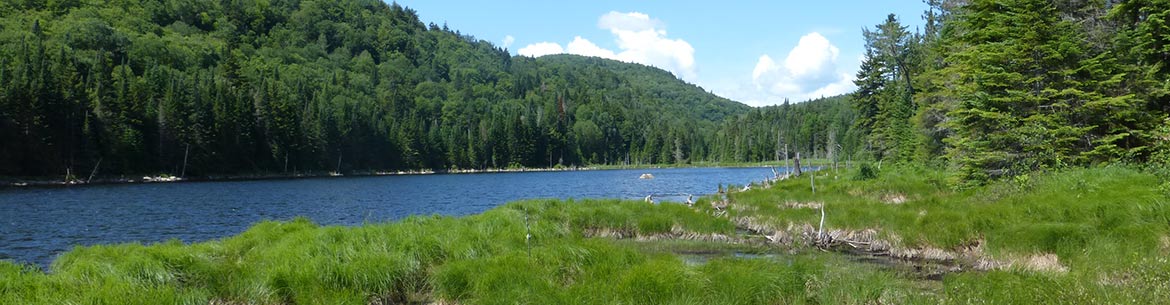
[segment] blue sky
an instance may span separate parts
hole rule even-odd
[[[505,47],[514,54],[533,56],[562,53],[598,56],[651,65],[671,71],[677,76],[719,95],[754,106],[778,104],[787,98],[794,102],[853,91],[852,79],[863,53],[862,27],[871,27],[885,20],[886,15],[893,13],[913,32],[922,25],[921,16],[926,7],[920,0],[855,0],[820,2],[814,1],[550,1],[472,1],[398,0],[399,4],[416,10],[425,23],[445,24],[450,28]]]

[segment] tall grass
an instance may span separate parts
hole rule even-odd
[[[1148,171],[1126,166],[1107,166],[1098,168],[1074,169],[1019,177],[978,188],[958,191],[947,186],[945,172],[920,168],[889,168],[879,172],[877,179],[856,180],[844,175],[836,177],[827,172],[816,172],[817,193],[812,193],[808,178],[780,182],[770,189],[731,194],[732,201],[739,207],[727,211],[733,217],[749,217],[783,228],[788,223],[806,223],[816,226],[820,219],[820,211],[787,203],[823,202],[826,213],[826,227],[852,229],[875,228],[887,238],[897,237],[903,247],[933,247],[956,251],[980,241],[991,258],[1017,259],[1040,254],[1056,254],[1069,273],[1038,272],[1019,269],[950,275],[946,281],[946,299],[951,303],[1021,304],[1062,302],[1107,304],[1126,303],[1162,303],[1167,295],[1167,240],[1170,236],[1170,198],[1159,190],[1160,179]]]
[[[825,173],[818,173],[816,194],[811,193],[808,180],[796,179],[782,182],[771,189],[732,194],[733,202],[753,208],[730,211],[735,216],[754,216],[778,223],[798,222],[816,224],[820,216],[820,210],[785,206],[790,202],[824,202],[827,226],[839,228],[876,228],[899,235],[909,246],[957,247],[977,239],[984,239],[991,250],[1018,253],[1054,253],[1064,258],[1083,257],[1088,249],[1092,259],[1113,257],[1124,251],[1147,253],[1156,250],[1159,238],[1170,232],[1170,200],[1158,191],[1158,180],[1152,175],[1127,167],[1105,167],[1092,169],[1078,169],[1036,176],[1025,180],[1005,181],[982,188],[957,192],[946,186],[943,172],[920,169],[906,169],[883,172],[880,179],[860,181],[832,177]]]
[[[681,205],[609,200],[539,200],[510,203],[478,215],[463,217],[417,216],[390,223],[349,227],[319,226],[306,219],[259,223],[236,237],[194,244],[173,241],[149,245],[131,244],[78,247],[56,259],[48,272],[0,261],[0,304],[379,304],[445,301],[467,304],[849,304],[1158,303],[1170,298],[1170,201],[1158,188],[1160,181],[1146,172],[1124,167],[1069,170],[1008,181],[972,190],[956,191],[948,187],[943,172],[926,168],[885,168],[874,179],[854,180],[850,173],[817,172],[815,195],[805,179],[782,181],[771,188],[730,194],[734,206],[726,211],[732,217],[751,217],[776,224],[813,223],[820,218],[818,210],[792,207],[789,203],[823,202],[827,213],[826,225],[832,228],[878,228],[888,237],[899,236],[904,247],[925,246],[953,249],[981,239],[989,255],[1002,257],[1052,252],[1070,269],[1067,273],[1036,272],[1020,269],[947,275],[942,282],[924,281],[889,268],[851,260],[842,254],[815,252],[747,259],[724,254],[697,264],[674,255],[687,249],[762,252],[777,250],[757,245],[734,245],[697,241],[654,241],[589,237],[600,231],[619,232],[621,237],[679,233],[736,235],[732,221],[715,215],[705,198],[695,209]]]
[[[733,232],[734,228],[727,220],[714,219],[680,205],[659,205],[611,200],[564,201],[544,200],[512,203],[479,215],[458,218],[437,216],[410,217],[399,222],[352,227],[320,227],[303,218],[285,222],[261,222],[238,236],[210,242],[189,244],[173,241],[151,245],[131,244],[78,247],[62,256],[51,265],[49,274],[9,263],[0,263],[0,304],[56,304],[72,302],[106,304],[206,304],[213,301],[265,304],[365,304],[377,299],[394,303],[429,298],[432,291],[443,292],[442,296],[460,299],[452,271],[434,272],[438,270],[460,270],[458,266],[476,266],[471,271],[477,274],[492,274],[484,271],[497,270],[498,281],[478,279],[467,293],[481,292],[501,295],[518,280],[525,287],[538,287],[550,276],[566,277],[574,271],[549,262],[571,260],[572,266],[596,266],[609,269],[613,259],[637,261],[646,259],[584,238],[586,230],[607,229],[626,230],[635,234],[657,234],[680,228],[696,232]],[[545,270],[549,273],[533,273],[529,283],[516,276],[530,270]]]

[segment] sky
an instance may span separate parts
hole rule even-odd
[[[416,10],[424,23],[435,23],[505,48],[514,55],[531,56],[565,53],[602,57],[654,66],[671,72],[680,78],[721,96],[753,106],[776,105],[788,100],[794,103],[851,92],[856,88],[852,83],[864,51],[862,29],[874,27],[892,13],[912,32],[919,31],[923,23],[921,16],[928,7],[919,0],[764,1],[653,1],[649,0],[535,1],[508,0],[486,1],[454,0],[396,0],[398,4]]]

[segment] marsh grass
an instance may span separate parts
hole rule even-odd
[[[1003,182],[980,189],[956,192],[945,186],[943,173],[920,169],[883,172],[881,179],[859,181],[833,178],[825,173],[817,173],[818,193],[812,194],[807,180],[797,179],[782,182],[767,190],[731,194],[733,203],[751,208],[730,211],[736,216],[755,216],[777,222],[795,222],[814,223],[819,220],[819,210],[810,208],[791,208],[784,203],[816,202],[825,204],[827,225],[844,228],[879,228],[886,232],[898,234],[909,246],[930,245],[951,249],[976,239],[985,239],[991,249],[1023,253],[1044,252],[1072,258],[1097,245],[1101,255],[1116,255],[1104,250],[1121,248],[1142,252],[1156,251],[1158,238],[1170,230],[1170,207],[1165,196],[1157,192],[1157,178],[1136,170],[1120,167],[1073,170],[1035,177],[1025,185]],[[906,197],[904,202],[891,203],[888,197]]]
[[[817,194],[810,192],[807,178],[783,181],[769,188],[731,194],[730,217],[750,216],[779,225],[819,221],[819,211],[796,203],[823,203],[828,228],[876,228],[887,238],[897,237],[902,246],[958,249],[980,240],[988,256],[999,258],[1047,253],[1056,255],[1069,272],[1043,272],[1017,268],[949,274],[940,281],[923,280],[895,269],[858,261],[839,253],[774,248],[766,245],[671,239],[655,240],[630,237],[683,233],[736,235],[735,225],[726,217],[717,217],[707,197],[694,207],[615,200],[535,200],[510,203],[481,214],[463,217],[413,216],[396,222],[352,227],[319,226],[306,219],[259,223],[237,236],[192,245],[174,241],[149,245],[131,244],[78,247],[58,258],[47,271],[0,261],[0,304],[387,304],[443,302],[465,304],[1025,304],[1041,303],[1156,304],[1170,298],[1170,209],[1156,176],[1126,167],[1083,169],[1043,174],[964,191],[949,189],[945,173],[926,168],[885,168],[872,179],[855,180],[852,173],[817,172]],[[698,264],[679,258],[684,253],[708,253],[711,257]],[[625,233],[605,239],[590,236],[600,231]],[[771,255],[742,257],[733,253],[765,253]]]
[[[1110,166],[1090,169],[1074,169],[1006,180],[983,187],[958,191],[947,186],[945,172],[919,168],[897,168],[876,172],[877,179],[856,179],[832,176],[829,172],[816,172],[817,192],[813,195],[807,178],[779,182],[770,189],[731,194],[732,203],[741,207],[728,209],[730,217],[751,217],[782,229],[791,223],[818,224],[819,210],[789,203],[814,202],[825,206],[827,227],[856,230],[870,228],[908,248],[932,247],[958,252],[978,244],[988,257],[1019,262],[1035,255],[1054,254],[1068,273],[1035,271],[1020,267],[1012,267],[1006,270],[947,275],[946,282],[947,301],[959,303],[1044,303],[1061,302],[1084,303],[1159,303],[1166,294],[1166,276],[1149,270],[1167,271],[1164,252],[1158,242],[1170,232],[1170,199],[1159,190],[1160,179],[1150,172],[1124,166]]]
[[[194,244],[173,241],[149,245],[131,244],[78,247],[55,260],[47,274],[34,268],[0,262],[0,304],[56,304],[72,302],[102,304],[207,304],[211,301],[254,304],[351,304],[417,302],[421,298],[504,300],[564,291],[564,281],[580,278],[604,282],[617,269],[667,257],[650,258],[628,246],[611,246],[612,242],[584,238],[588,229],[626,230],[636,235],[649,235],[681,230],[704,233],[733,233],[735,228],[728,221],[709,217],[679,204],[652,205],[640,202],[609,200],[565,201],[539,200],[512,203],[478,215],[464,217],[418,216],[391,223],[351,227],[319,226],[302,217],[286,222],[261,222],[239,235],[221,240]],[[532,237],[526,241],[525,214],[529,220]],[[540,287],[554,289],[542,293]]]
[[[646,169],[669,168],[708,168],[712,167],[745,168],[772,167],[781,168],[785,166],[784,162],[769,161],[761,162],[724,162],[696,161],[691,163],[638,164],[623,165],[619,164],[597,164],[587,166],[590,168],[603,170],[622,169]],[[833,161],[829,159],[801,159],[801,166],[831,166]],[[839,163],[843,166],[843,161]]]

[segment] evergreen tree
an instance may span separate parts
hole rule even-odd
[[[864,29],[863,34],[866,41],[866,52],[855,82],[859,87],[853,94],[853,99],[862,119],[858,121],[860,131],[864,132],[868,139],[867,147],[880,159],[888,159],[895,162],[910,161],[917,146],[910,119],[916,111],[912,98],[914,93],[912,56],[912,52],[918,43],[918,37],[909,33],[900,23],[894,14],[890,14],[884,23],[877,25],[874,30]]]
[[[947,57],[950,64],[944,71],[964,75],[959,85],[944,93],[958,98],[960,104],[948,113],[954,136],[947,139],[951,147],[947,156],[960,167],[960,177],[966,181],[978,182],[1003,176],[1014,176],[1033,170],[1056,167],[1083,161],[1079,153],[1088,149],[1084,135],[1093,127],[1074,119],[1087,102],[1100,97],[1086,88],[1086,82],[1093,79],[1076,79],[1081,61],[1091,58],[1081,43],[1082,35],[1071,21],[1062,20],[1052,2],[1037,0],[1015,0],[1004,3],[1000,1],[973,1],[963,8],[955,24],[959,33],[955,43],[970,46]]]

